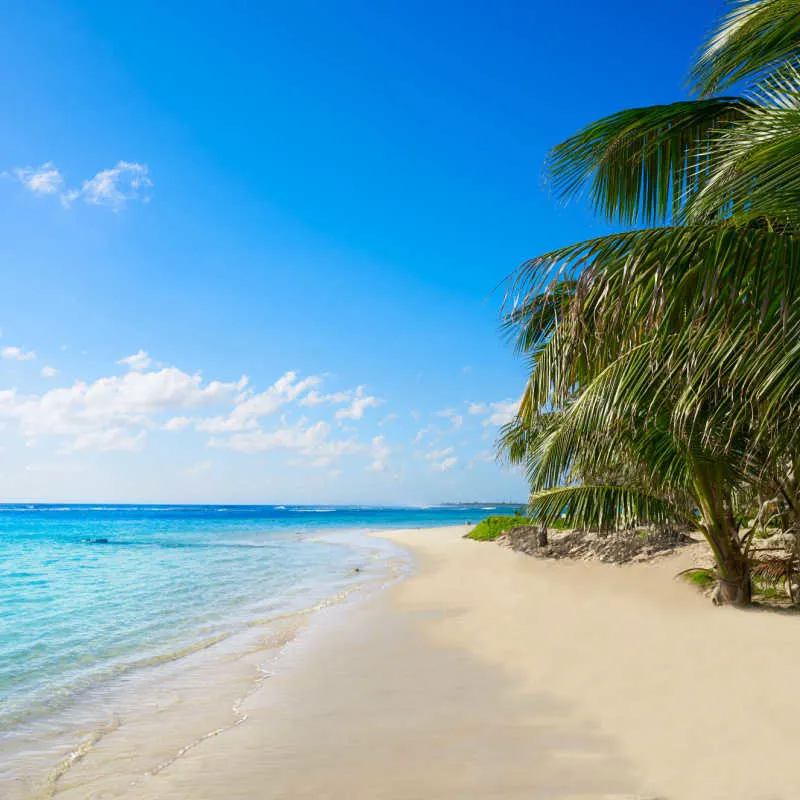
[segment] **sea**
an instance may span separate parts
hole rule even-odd
[[[512,507],[455,505],[421,508],[396,508],[353,506],[240,506],[92,505],[0,504],[0,752],[8,780],[24,781],[13,761],[22,754],[32,755],[36,742],[49,742],[54,752],[37,754],[41,762],[75,752],[70,737],[102,723],[96,711],[101,706],[107,719],[109,701],[121,687],[165,664],[175,665],[200,651],[223,647],[224,642],[257,626],[306,612],[341,599],[366,584],[389,580],[406,566],[408,557],[394,545],[366,534],[381,529],[422,528],[473,523],[492,513],[512,513]]]

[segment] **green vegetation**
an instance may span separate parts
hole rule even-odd
[[[705,589],[716,583],[716,579],[713,570],[705,569],[696,569],[684,573],[684,578],[689,582],[702,589]]]
[[[771,581],[758,577],[753,577],[753,593],[761,596],[766,599],[775,600],[784,600],[788,599],[788,594],[782,584]]]
[[[645,524],[677,524],[699,531],[711,546],[721,580],[715,597],[722,603],[749,604],[752,587],[748,537],[741,520],[756,517],[758,525],[800,530],[800,346],[800,74],[795,57],[800,48],[800,9],[787,0],[736,0],[700,53],[690,73],[695,97],[687,101],[622,111],[591,124],[554,149],[548,163],[548,185],[565,202],[585,195],[598,216],[624,231],[561,248],[528,261],[510,279],[503,312],[507,333],[532,368],[516,418],[503,429],[501,447],[511,461],[525,466],[532,486],[528,512],[538,520],[610,529]],[[721,95],[733,85],[746,89],[741,96]]]
[[[481,521],[466,537],[472,539],[479,541],[493,541],[506,531],[518,526],[534,524],[528,518],[517,515],[512,516],[491,516]]]

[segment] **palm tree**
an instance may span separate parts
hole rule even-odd
[[[781,486],[788,510],[799,509],[794,454],[800,452],[800,426],[791,423],[800,404],[800,265],[800,74],[792,61],[800,54],[800,6],[785,0],[736,2],[698,57],[692,73],[697,99],[667,105],[622,111],[588,126],[552,151],[547,172],[555,193],[566,202],[586,192],[596,213],[623,226],[649,225],[562,248],[525,263],[510,281],[505,302],[507,328],[531,364],[531,375],[516,419],[504,432],[501,443],[512,459],[528,465],[532,510],[546,520],[565,512],[578,524],[618,524],[634,520],[683,520],[707,537],[717,561],[723,601],[745,603],[750,597],[746,545],[735,522],[737,507],[767,487]],[[714,96],[736,82],[748,84],[742,96]],[[615,475],[613,483],[591,484],[582,479],[589,474]]]

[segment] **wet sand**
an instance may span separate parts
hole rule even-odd
[[[271,676],[250,692],[237,709],[244,721],[199,742],[158,770],[140,757],[160,734],[158,720],[128,728],[124,723],[63,776],[56,787],[58,798],[173,798],[272,800],[282,798],[421,800],[435,799],[626,800],[636,798],[776,800],[800,796],[794,763],[800,736],[800,701],[790,669],[800,650],[800,618],[793,616],[714,609],[690,588],[671,579],[682,566],[679,557],[631,567],[541,562],[489,544],[464,541],[462,528],[382,533],[413,551],[417,566],[411,578],[314,615],[309,628],[286,646]],[[224,673],[209,681],[210,694],[225,682]]]

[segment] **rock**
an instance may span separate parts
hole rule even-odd
[[[590,560],[619,564],[633,561],[642,562],[673,552],[676,547],[694,543],[692,538],[682,533],[670,530],[634,530],[609,532],[595,531],[555,531],[548,537],[544,531],[536,526],[520,526],[509,531],[503,537],[503,545],[520,552],[539,557]]]
[[[537,526],[528,526],[518,526],[507,531],[504,537],[508,546],[513,550],[529,554],[538,554],[542,549],[547,547],[547,533]]]

